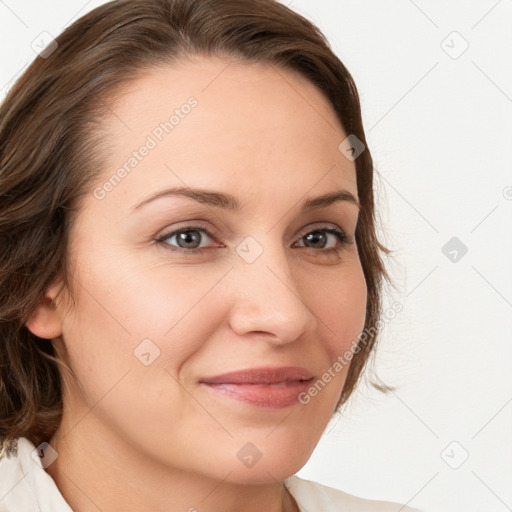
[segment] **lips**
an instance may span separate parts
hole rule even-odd
[[[254,384],[267,385],[295,381],[307,381],[313,378],[313,374],[305,368],[292,366],[287,367],[266,368],[253,368],[201,379],[200,382],[210,384]]]
[[[299,395],[306,391],[314,377],[310,371],[301,367],[281,367],[277,368],[254,368],[201,379],[200,384],[217,395],[256,407],[268,409],[277,409],[297,404]]]

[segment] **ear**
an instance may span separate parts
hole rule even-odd
[[[55,299],[63,285],[59,282],[50,286],[45,293],[43,298],[37,308],[25,324],[29,331],[41,338],[50,339],[59,338],[62,334],[62,327],[61,312]]]

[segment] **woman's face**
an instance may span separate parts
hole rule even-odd
[[[343,131],[330,104],[312,84],[292,72],[262,64],[232,63],[219,59],[203,58],[148,73],[123,90],[103,127],[111,149],[102,178],[88,196],[72,230],[69,247],[76,304],[70,312],[59,302],[64,355],[82,385],[67,379],[62,434],[88,441],[89,446],[112,447],[167,466],[234,482],[266,482],[283,479],[299,470],[306,463],[335,410],[349,367],[333,372],[333,364],[350,348],[364,327],[367,289],[354,237],[359,209],[347,196],[358,197],[355,164],[338,149],[348,134]],[[261,368],[304,367],[314,379],[301,385],[297,374],[278,374],[278,380],[291,379],[283,386],[233,383],[229,377],[211,378],[228,373]],[[298,393],[319,380],[331,368],[330,378],[310,400],[297,400]],[[303,210],[305,201],[345,190],[346,194],[334,202]],[[203,191],[197,198],[163,193],[173,188]],[[343,244],[329,229],[344,231],[348,242]],[[266,375],[253,374],[259,383]]]

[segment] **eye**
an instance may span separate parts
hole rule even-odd
[[[299,239],[305,241],[313,246],[307,247],[316,250],[317,249],[328,253],[333,251],[338,252],[351,242],[343,230],[335,228],[321,228],[313,231],[309,231]],[[329,240],[329,235],[333,243],[333,247],[327,247]]]
[[[194,254],[200,253],[209,248],[207,239],[206,245],[202,245],[203,238],[214,240],[213,236],[207,229],[197,226],[190,226],[168,232],[157,238],[156,242],[160,244],[164,244],[167,249],[184,253]],[[303,232],[298,241],[304,240],[307,244],[298,246],[323,254],[338,253],[354,241],[348,237],[343,230],[331,227],[325,227],[312,230],[309,229]],[[223,247],[221,244],[216,247]]]
[[[163,235],[157,239],[157,242],[164,243],[171,246],[171,249],[175,249],[173,245],[166,242],[176,237],[176,242],[178,246],[176,250],[197,250],[194,252],[199,252],[205,247],[200,247],[200,242],[203,237],[199,233],[205,233],[207,237],[211,239],[213,238],[210,232],[204,228],[192,226],[173,231]]]

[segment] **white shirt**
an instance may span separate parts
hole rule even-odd
[[[26,438],[18,438],[17,449],[17,454],[10,457],[4,455],[0,462],[0,512],[74,512],[64,499],[52,477],[44,469],[33,444]],[[285,480],[285,485],[297,503],[301,512],[421,512],[416,509],[402,506],[396,503],[363,499],[324,485],[297,477],[293,475]],[[35,458],[31,457],[34,452]]]

